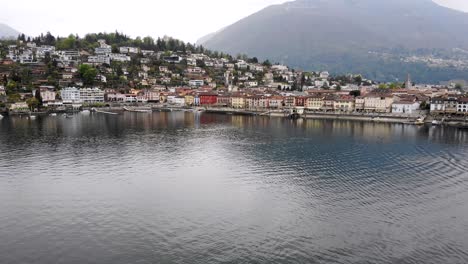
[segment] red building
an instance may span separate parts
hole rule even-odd
[[[304,107],[306,102],[306,97],[296,97],[296,106],[300,107]]]
[[[218,95],[214,93],[205,93],[203,94],[199,94],[200,104],[201,105],[213,105],[217,104],[217,99]]]

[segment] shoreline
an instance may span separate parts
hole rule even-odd
[[[270,117],[291,118],[290,113],[280,110],[273,110],[263,111],[244,109],[222,108],[194,107],[179,107],[154,105],[148,106],[135,106],[131,107],[121,106],[117,106],[93,108],[87,107],[82,110],[90,110],[96,113],[116,115],[126,112],[140,113],[157,112],[170,112],[175,111],[200,112],[229,115],[257,116]],[[429,114],[423,124],[416,124],[417,116],[393,116],[390,114],[336,113],[306,113],[299,115],[299,119],[310,120],[331,120],[356,121],[378,123],[408,124],[411,125],[431,125],[434,118]],[[47,116],[53,113],[78,113],[82,111],[73,110],[75,111],[66,111],[28,112],[10,112],[2,116],[22,116],[26,115],[31,116]],[[462,128],[468,128],[468,124],[465,124],[459,120],[446,120],[441,126],[446,126]]]

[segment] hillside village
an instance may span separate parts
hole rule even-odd
[[[233,56],[207,50],[202,47],[184,43],[168,37],[155,40],[149,37],[133,39],[119,33],[86,35],[83,39],[72,35],[66,38],[56,38],[49,33],[33,39],[21,35],[16,41],[2,41],[0,45],[0,108],[11,113],[33,111],[64,111],[81,109],[85,107],[97,107],[151,104],[178,107],[221,107],[237,109],[266,110],[278,110],[302,108],[306,111],[344,113],[360,112],[417,115],[422,111],[430,109],[434,113],[466,114],[468,101],[462,90],[463,85],[452,83],[444,85],[416,85],[409,79],[404,83],[379,84],[360,75],[332,76],[327,71],[306,72],[266,61],[262,62],[244,55]]]

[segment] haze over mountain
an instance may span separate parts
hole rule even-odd
[[[21,32],[19,32],[11,27],[5,24],[1,23],[0,24],[0,39],[13,39],[17,38],[20,33]]]
[[[457,78],[468,79],[468,14],[441,6],[429,0],[298,0],[293,2],[270,6],[204,39],[200,43],[209,48],[235,54],[242,53],[310,70],[329,70],[335,73],[364,73],[367,77],[383,80],[402,80],[409,71],[417,81],[436,81]]]

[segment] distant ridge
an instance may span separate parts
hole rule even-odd
[[[0,39],[16,39],[20,33],[20,32],[5,24],[1,23],[0,24]]]
[[[415,55],[422,56],[435,53],[448,57],[452,56],[457,59],[451,52],[456,48],[468,50],[468,14],[441,6],[429,0],[299,0],[279,5],[273,5],[237,22],[214,34],[197,42],[209,48],[235,54],[244,53],[264,59],[287,63],[291,66],[312,70],[329,70],[335,73],[361,72],[370,78],[385,80],[404,79],[408,71],[418,81],[433,81],[437,79],[451,79],[455,78],[468,79],[468,71],[441,67],[429,67],[422,62],[408,63],[403,61],[402,57]]]

